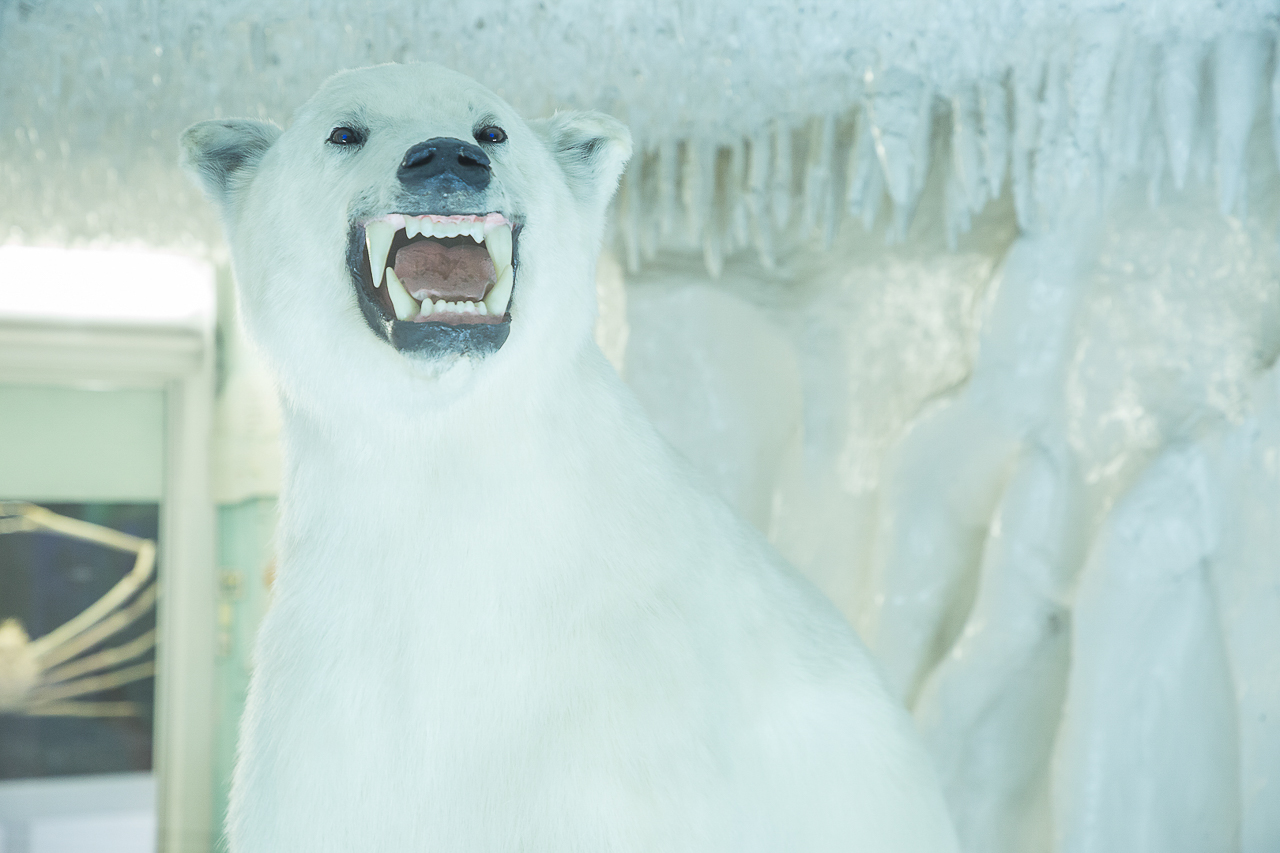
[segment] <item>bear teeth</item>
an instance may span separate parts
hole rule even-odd
[[[376,289],[380,286],[386,265],[386,260],[397,229],[393,223],[379,220],[367,222],[366,227],[366,246],[369,257],[373,284]]]
[[[408,292],[392,268],[387,268],[385,274],[389,293],[394,306],[397,319],[408,322],[418,317],[425,317],[442,313],[487,315],[491,313],[487,300],[477,303],[468,300],[449,302],[442,299],[434,303],[425,297],[421,303]],[[504,274],[507,281],[505,290],[508,299],[510,292],[511,269],[508,267]],[[497,292],[503,287],[501,276],[492,291]]]
[[[398,319],[404,321],[410,321],[418,314],[420,307],[419,303],[408,293],[393,269],[388,268],[385,273],[389,293]]]
[[[407,320],[417,315],[417,303],[386,264],[388,254],[397,232],[403,230],[407,238],[422,236],[441,238],[469,236],[477,243],[484,243],[494,266],[496,282],[480,306],[468,302],[476,313],[503,315],[507,309],[513,285],[512,252],[513,246],[511,225],[501,214],[491,213],[481,217],[390,214],[365,223],[366,243],[374,288],[380,287],[385,276],[398,319]],[[415,306],[413,315],[403,316],[410,308],[409,302]],[[430,301],[423,304],[423,314],[429,313]]]
[[[513,286],[513,271],[509,264],[499,275],[497,281],[483,301],[487,313],[496,316],[502,316],[507,310]]]

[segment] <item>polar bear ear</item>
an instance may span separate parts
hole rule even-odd
[[[181,164],[197,181],[209,197],[223,208],[224,213],[229,213],[236,193],[249,182],[266,152],[283,131],[273,123],[246,119],[227,119],[201,122],[188,128],[181,136]]]
[[[595,208],[603,208],[613,196],[619,179],[632,153],[631,133],[626,126],[613,117],[594,111],[558,112],[550,118],[531,122],[531,126],[548,145],[566,177],[571,190],[582,201]]]

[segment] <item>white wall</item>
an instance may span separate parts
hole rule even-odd
[[[86,390],[34,386],[0,385],[0,497],[40,502],[83,501],[159,502],[163,477],[164,396],[160,390]]]

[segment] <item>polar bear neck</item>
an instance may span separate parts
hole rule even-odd
[[[339,577],[375,574],[394,585],[419,583],[425,575],[465,571],[470,583],[506,584],[529,563],[531,551],[557,551],[567,572],[576,565],[570,554],[593,526],[608,525],[634,501],[645,502],[642,484],[684,479],[670,452],[643,415],[638,404],[593,344],[568,369],[539,383],[521,382],[520,387],[496,385],[435,418],[425,418],[412,442],[395,430],[353,441],[350,434],[321,427],[311,414],[285,407],[286,479],[282,495],[280,583],[290,583],[290,540],[306,535],[302,550],[325,559],[299,559],[308,574],[320,571]]]

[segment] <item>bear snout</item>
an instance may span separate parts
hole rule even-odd
[[[397,173],[398,179],[406,188],[417,191],[428,190],[455,192],[459,190],[482,191],[487,188],[491,178],[490,161],[484,151],[477,146],[455,138],[436,137],[410,147],[406,152]]]

